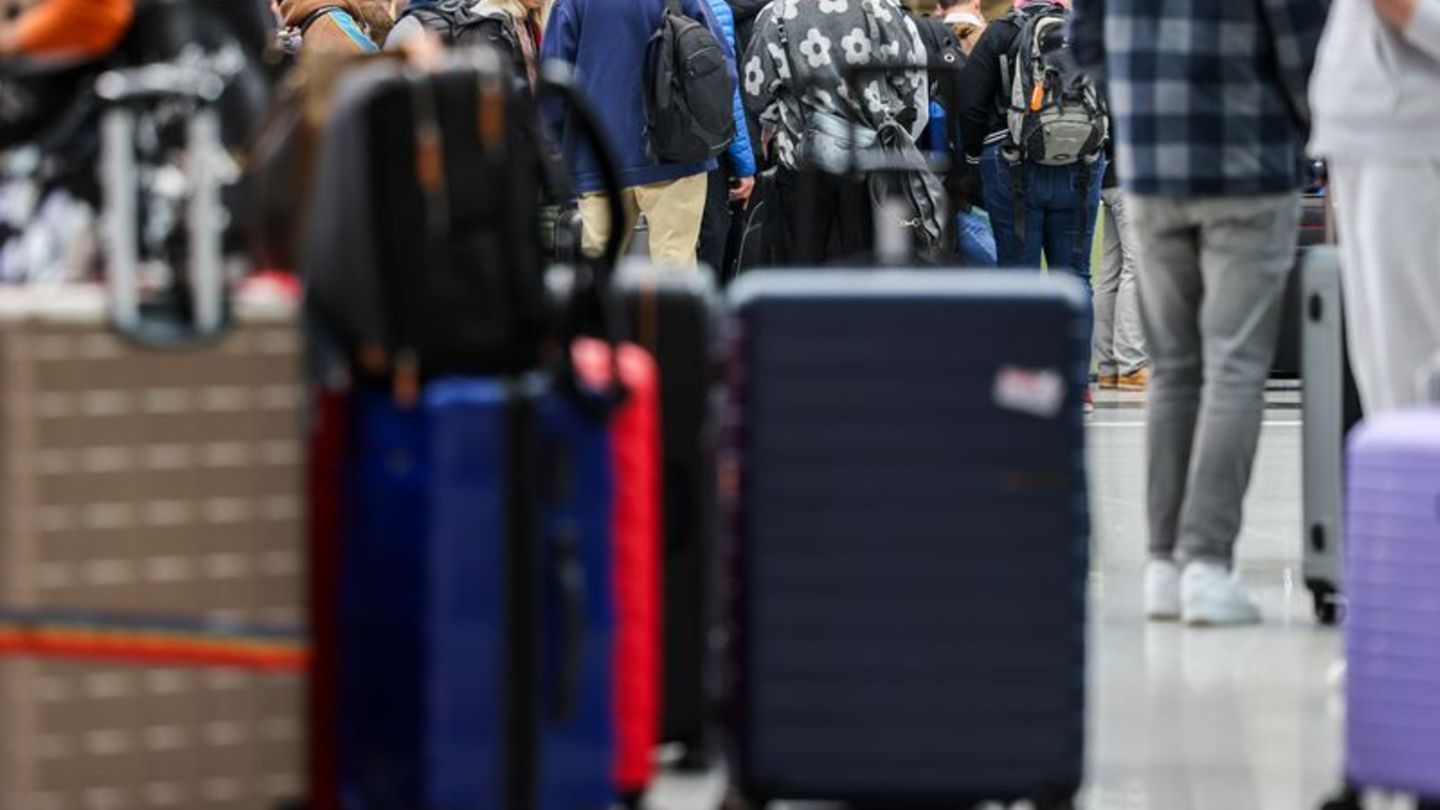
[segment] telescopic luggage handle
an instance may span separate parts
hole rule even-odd
[[[156,64],[138,68],[108,71],[96,81],[96,95],[103,107],[100,171],[103,194],[102,226],[108,259],[106,271],[112,326],[121,337],[148,348],[181,348],[210,342],[222,336],[227,326],[227,299],[222,263],[222,207],[213,151],[220,148],[219,118],[215,106],[226,86],[226,79],[216,71],[181,65]],[[139,193],[140,179],[135,151],[136,105],[159,100],[178,100],[192,105],[186,125],[186,174],[189,181],[189,197],[185,215],[186,255],[185,268],[172,268],[168,300],[156,305],[142,303],[139,240],[140,220]]]

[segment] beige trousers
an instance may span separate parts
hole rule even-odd
[[[630,188],[621,193],[625,214],[626,248],[640,213],[645,215],[649,231],[650,258],[655,264],[683,268],[698,267],[697,249],[708,184],[708,174],[700,173],[672,181]],[[582,249],[589,255],[599,255],[610,234],[608,203],[602,193],[581,194],[579,205],[583,226]]]

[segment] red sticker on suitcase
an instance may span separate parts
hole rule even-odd
[[[992,393],[995,404],[1002,408],[1041,418],[1054,418],[1060,414],[1066,399],[1066,386],[1064,376],[1055,369],[1030,369],[1011,366],[1005,366],[998,371]]]

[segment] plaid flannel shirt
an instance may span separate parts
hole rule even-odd
[[[1304,150],[1309,124],[1307,86],[1330,0],[1074,0],[1073,47],[1078,60],[1106,85],[1115,122],[1120,180],[1125,189],[1138,194],[1187,197],[1280,193],[1301,188],[1304,183]]]

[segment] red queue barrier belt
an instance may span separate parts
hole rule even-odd
[[[91,660],[149,665],[171,665],[236,668],[279,673],[306,671],[309,666],[310,654],[305,644],[296,637],[264,635],[248,636],[242,633],[129,626],[116,621],[97,626],[88,624],[39,619],[18,621],[0,616],[0,658]]]

